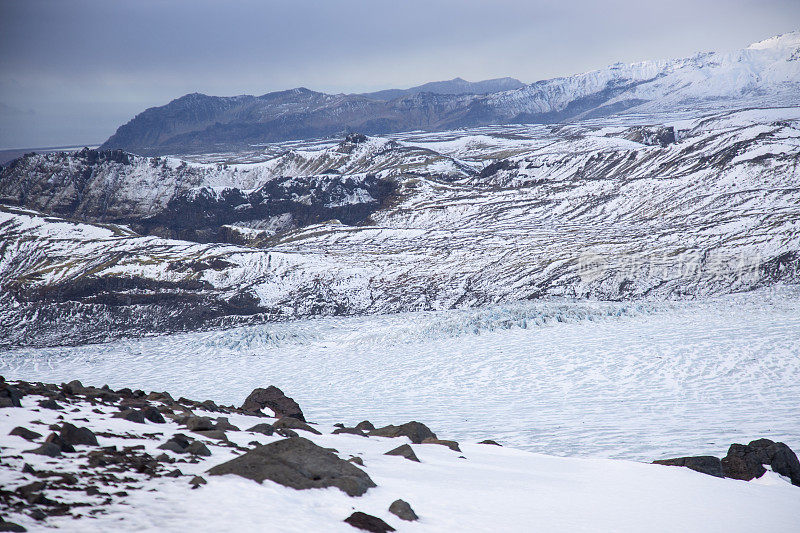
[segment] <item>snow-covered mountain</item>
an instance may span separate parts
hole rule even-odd
[[[363,94],[366,96],[382,100],[390,100],[404,96],[427,92],[438,94],[486,94],[522,88],[525,84],[514,78],[508,77],[472,82],[457,77],[451,80],[432,82],[406,89],[392,89]]]
[[[800,114],[797,107],[718,113],[695,119],[668,119],[656,126],[606,120],[554,126],[503,126],[437,133],[410,133],[384,138],[350,137],[341,143],[297,145],[265,161],[236,165],[201,163],[160,162],[157,169],[148,160],[131,156],[133,165],[106,161],[87,173],[91,184],[66,195],[55,194],[87,169],[79,154],[58,156],[68,180],[50,167],[56,155],[22,160],[1,175],[0,188],[22,206],[2,208],[0,274],[4,344],[46,344],[95,340],[117,335],[199,328],[241,321],[468,307],[526,299],[575,297],[618,300],[685,298],[747,290],[781,281],[797,282],[800,263],[800,174]],[[86,206],[110,205],[120,214],[136,192],[160,180],[164,187],[145,218],[158,224],[143,228],[142,215],[129,225],[111,224]],[[195,224],[193,235],[160,230],[178,222]],[[103,193],[106,176],[113,183],[142,183]],[[75,208],[53,217],[54,205]]]
[[[561,78],[539,81],[517,89],[481,94],[482,88],[463,85],[472,94],[438,94],[457,90],[458,80],[445,83],[445,89],[434,83],[427,92],[414,89],[396,94],[388,93],[378,97],[367,95],[329,95],[302,88],[256,96],[217,97],[195,94],[183,96],[164,106],[148,109],[120,128],[102,147],[108,149],[121,149],[145,155],[200,153],[243,148],[256,144],[343,134],[349,131],[376,134],[422,129],[430,131],[504,123],[551,123],[620,114],[652,113],[681,110],[712,110],[793,105],[800,104],[800,32],[792,32],[756,43],[738,51],[701,53],[688,58],[613,65],[603,69]]]

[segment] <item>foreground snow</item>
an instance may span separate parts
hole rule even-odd
[[[416,464],[401,457],[383,455],[407,439],[330,434],[332,425],[317,425],[324,435],[301,434],[324,447],[334,447],[342,459],[353,455],[363,458],[364,469],[378,486],[354,499],[335,488],[298,491],[266,480],[262,485],[233,475],[218,477],[205,474],[209,467],[234,458],[234,451],[205,438],[213,453],[205,462],[178,464],[185,477],[148,479],[145,475],[127,483],[125,495],[94,517],[52,517],[46,523],[65,531],[330,531],[351,532],[356,531],[341,521],[356,509],[382,518],[400,531],[670,531],[695,532],[796,531],[800,489],[771,471],[753,482],[714,478],[687,469],[605,459],[558,458],[507,448],[461,442],[462,454],[434,444],[411,445],[421,462]],[[0,432],[8,467],[0,469],[0,484],[10,489],[31,481],[18,471],[24,461],[36,468],[81,473],[76,462],[20,453],[34,446],[18,437],[7,436],[10,429],[18,425],[38,429],[33,420],[49,424],[59,422],[60,412],[36,408],[33,397],[24,397],[23,408],[0,409]],[[156,439],[99,437],[100,446],[144,446],[146,452],[158,456],[157,446],[176,431],[186,431],[174,423],[142,425],[123,420],[98,417],[87,405],[74,404],[62,414],[66,420],[99,431],[128,436],[151,432],[159,435]],[[400,497],[410,503],[421,519],[417,522],[402,522],[387,511],[389,504]],[[247,446],[253,441],[268,443],[282,438],[229,430],[228,437],[237,444]],[[257,422],[273,420],[230,413],[230,422],[244,429]],[[6,516],[35,532],[48,529],[25,515]],[[209,483],[190,491],[186,479],[196,474],[202,474]],[[117,409],[104,406],[99,411],[111,413]],[[195,414],[213,416],[217,414],[195,410]],[[77,498],[65,492],[64,498]]]

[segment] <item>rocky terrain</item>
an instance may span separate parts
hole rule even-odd
[[[415,130],[430,131],[498,124],[531,123],[552,123],[598,118],[612,115],[673,112],[677,110],[715,110],[800,104],[800,33],[793,32],[753,44],[746,49],[723,53],[701,53],[687,58],[612,65],[606,68],[572,76],[540,81],[517,88],[513,82],[470,85],[454,80],[398,92],[390,91],[362,95],[326,94],[302,88],[254,96],[217,97],[194,93],[183,96],[163,106],[147,109],[122,126],[102,145],[103,149],[120,149],[143,155],[202,153],[249,148],[254,144],[339,135],[354,131],[372,135]]]
[[[439,530],[469,519],[476,532],[503,525],[503,517],[481,500],[482,489],[471,484],[464,493],[451,484],[436,496],[454,498],[463,511],[456,517],[427,496],[425,488],[442,490],[435,478],[500,475],[489,489],[515,499],[530,497],[533,485],[559,483],[551,487],[556,500],[544,503],[558,513],[571,507],[567,501],[556,502],[561,491],[574,491],[597,475],[595,467],[605,471],[591,486],[617,479],[621,500],[610,501],[610,515],[592,508],[583,513],[595,526],[626,530],[639,523],[619,516],[624,500],[640,490],[636,482],[651,485],[655,498],[643,500],[650,513],[659,505],[660,490],[682,487],[671,516],[681,522],[694,512],[682,510],[679,502],[692,498],[692,490],[720,490],[727,505],[705,509],[706,524],[720,520],[719,526],[742,525],[736,501],[761,502],[761,525],[773,531],[789,531],[795,518],[790,501],[800,501],[800,474],[800,463],[791,448],[765,439],[731,446],[725,458],[692,457],[655,461],[663,465],[682,466],[718,478],[733,478],[720,483],[702,480],[705,476],[645,465],[630,467],[621,461],[554,459],[505,450],[491,438],[474,444],[441,439],[423,423],[411,422],[377,428],[368,421],[324,427],[307,421],[300,406],[276,387],[254,389],[239,407],[218,405],[210,400],[174,399],[169,393],[87,386],[76,380],[61,385],[0,380],[0,531],[42,530],[48,527],[70,530],[139,530],[154,527],[168,531],[184,529],[213,513],[231,529],[248,529],[257,523],[277,531],[307,523],[317,531],[347,531],[351,527],[368,531]],[[530,480],[520,486],[507,469],[516,464]],[[581,528],[580,515],[560,524],[563,531]],[[241,512],[256,497],[262,510]],[[738,480],[761,482],[744,488]],[[670,530],[669,520],[656,529]],[[539,465],[531,471],[526,461]]]
[[[461,308],[530,299],[579,298],[614,300],[693,298],[742,291],[798,279],[798,213],[800,138],[797,107],[716,113],[695,120],[676,117],[648,125],[603,121],[570,125],[497,127],[429,134],[417,132],[383,138],[353,135],[326,143],[275,145],[258,161],[228,164],[226,154],[208,155],[203,161],[140,157],[121,152],[94,151],[26,156],[0,171],[0,224],[1,346],[73,344],[126,336],[304,317]]]

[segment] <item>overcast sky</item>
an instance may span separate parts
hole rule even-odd
[[[367,0],[272,1],[148,0],[0,0],[0,149],[100,143],[140,111],[194,91],[217,95],[256,94],[300,86],[328,92],[359,92],[413,85],[460,76],[471,81],[509,75],[528,82],[595,69],[611,63],[688,56],[698,51],[733,50],[773,35],[800,28],[800,0],[491,0]]]

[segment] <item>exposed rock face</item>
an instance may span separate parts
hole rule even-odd
[[[765,465],[769,465],[771,470],[790,479],[791,483],[800,487],[800,462],[795,454],[786,444],[765,439],[757,439],[746,445],[735,443],[731,445],[726,456],[721,459],[711,456],[682,457],[678,458],[652,461],[656,464],[686,467],[702,473],[718,477],[724,477],[749,481],[763,476],[766,471]]]
[[[241,409],[245,411],[257,412],[266,407],[272,410],[277,418],[290,417],[305,422],[305,418],[299,405],[293,399],[286,396],[281,390],[274,386],[270,386],[266,388],[258,388],[252,391],[243,404]]]
[[[285,439],[265,445],[256,448],[230,461],[209,469],[211,475],[235,474],[261,483],[267,479],[295,489],[322,488],[334,486],[351,496],[360,496],[370,488],[376,486],[366,473],[327,450],[306,439],[298,437]]]
[[[380,518],[361,512],[355,512],[343,521],[358,529],[374,533],[384,533],[394,531],[396,530]]]
[[[281,429],[293,429],[307,431],[317,435],[321,435],[321,432],[320,432],[311,426],[301,421],[297,418],[290,416],[285,416],[276,421],[273,426],[276,430]]]
[[[721,462],[719,458],[711,456],[693,456],[691,457],[685,457],[653,461],[654,464],[685,467],[702,473],[717,477],[723,477]]]
[[[385,453],[385,455],[394,455],[402,457],[415,462],[420,462],[418,458],[411,447],[407,443],[402,445]]]
[[[98,442],[96,436],[90,429],[83,427],[76,427],[75,425],[68,423],[63,423],[60,433],[61,439],[65,442],[72,445],[81,445],[98,446]]]
[[[390,425],[369,431],[369,435],[385,437],[399,437],[403,436],[407,437],[415,444],[420,444],[427,438],[436,439],[436,435],[425,425],[415,421],[398,426]]]
[[[413,510],[409,503],[401,499],[396,500],[390,505],[389,510],[391,513],[397,516],[401,519],[407,521],[415,521],[419,519],[417,515]]]
[[[746,445],[738,444],[732,444],[726,457],[722,459],[722,469],[724,476],[748,481],[762,476],[766,470],[762,465],[769,465],[773,471],[789,478],[794,485],[800,486],[800,462],[794,452],[784,443],[776,443],[768,439],[758,439]]]

